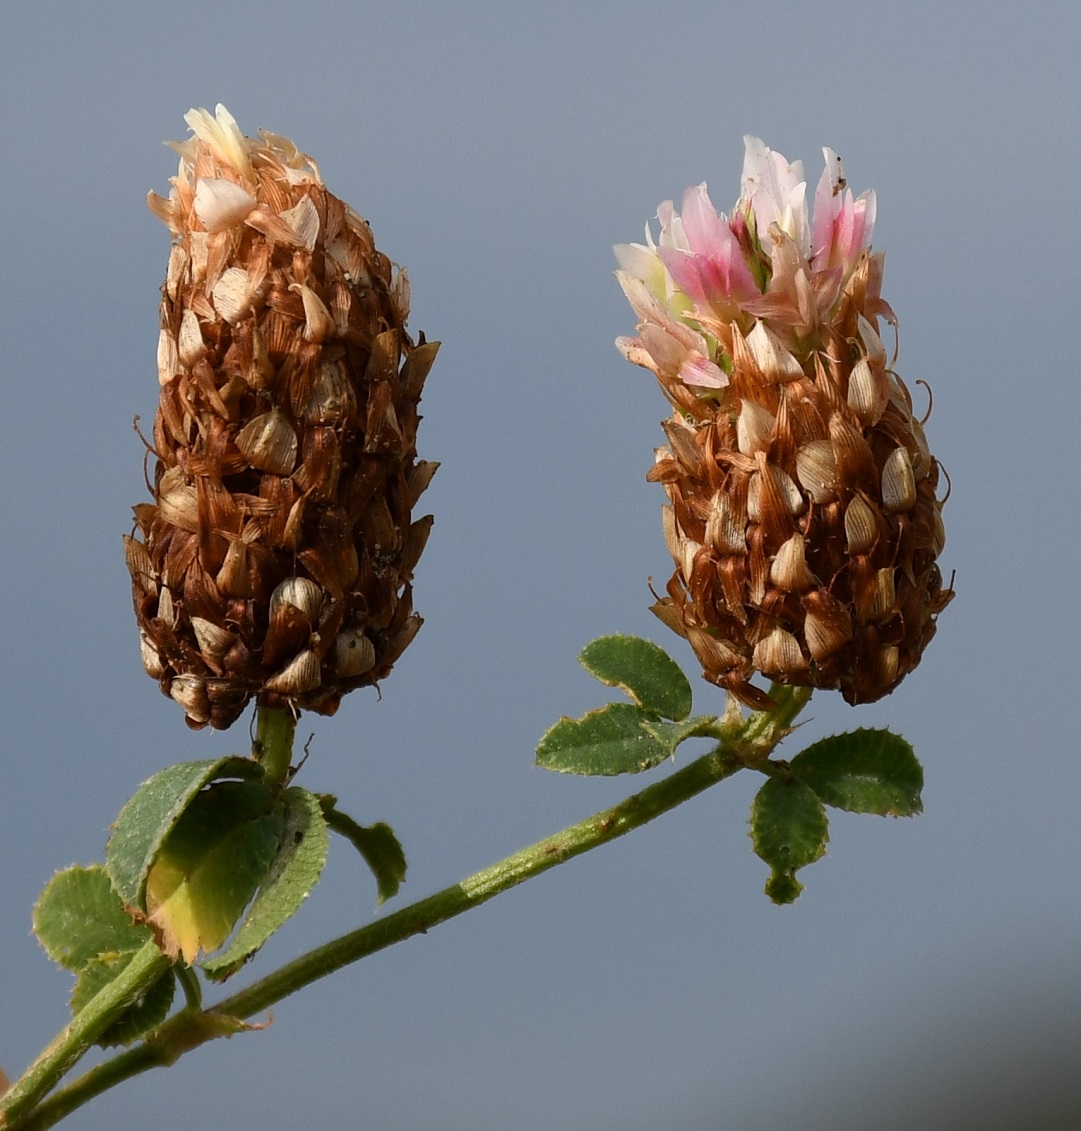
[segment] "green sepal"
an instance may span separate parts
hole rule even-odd
[[[245,917],[225,951],[200,964],[207,976],[216,981],[224,980],[240,969],[281,926],[293,916],[318,881],[327,857],[328,833],[319,798],[304,789],[293,787],[284,792],[284,825],[273,860]]]
[[[262,781],[216,781],[194,796],[160,845],[148,872],[146,884],[147,921],[156,930],[162,951],[174,958],[180,955],[190,965],[201,952],[210,953],[222,945],[267,875],[279,847],[285,823],[285,806],[278,793]]]
[[[547,731],[538,744],[535,763],[542,768],[565,773],[606,776],[644,771],[658,765],[670,756],[670,750],[642,725],[647,722],[657,722],[655,716],[640,707],[631,704],[613,703],[575,719],[563,718]]]
[[[407,863],[403,847],[389,825],[380,821],[370,827],[361,825],[348,815],[337,809],[337,798],[329,793],[319,797],[324,815],[331,829],[349,841],[362,857],[373,874],[377,884],[377,901],[379,906],[397,894],[406,877]]]
[[[751,835],[755,853],[772,869],[764,891],[774,903],[793,903],[804,886],[795,879],[795,872],[823,856],[828,839],[828,819],[823,805],[813,790],[802,782],[790,777],[770,777],[758,792],[751,807]]]
[[[833,736],[815,742],[791,761],[791,773],[811,788],[824,804],[851,812],[898,816],[913,816],[922,812],[923,770],[911,746],[907,741],[886,729],[862,729]]]
[[[579,661],[590,674],[606,685],[620,688],[639,706],[658,716],[676,721],[686,719],[692,707],[692,690],[689,681],[679,666],[662,648],[648,640],[628,635],[610,635],[593,640],[580,652]]]
[[[128,905],[145,911],[145,891],[147,876],[162,843],[177,823],[193,798],[212,781],[227,779],[260,779],[263,773],[257,762],[238,756],[226,756],[215,760],[179,763],[159,772],[143,783],[123,807],[113,823],[106,850],[106,867],[121,898]]]

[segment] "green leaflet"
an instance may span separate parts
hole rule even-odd
[[[299,908],[319,879],[327,857],[328,834],[319,799],[304,789],[293,787],[284,793],[284,823],[275,854],[253,901],[229,946],[220,954],[202,963],[203,972],[215,980],[223,980],[238,970]]]
[[[631,704],[611,703],[578,719],[563,718],[545,733],[537,747],[536,764],[545,769],[585,775],[612,775],[641,772],[659,764],[671,755],[669,749],[641,725],[652,720],[652,716],[642,708]]]
[[[392,829],[387,823],[379,822],[371,826],[363,826],[337,808],[337,798],[329,793],[319,797],[322,810],[329,827],[349,841],[360,854],[376,879],[379,905],[396,895],[406,877],[407,863],[404,851]]]
[[[162,842],[149,869],[145,887],[148,921],[161,932],[161,948],[172,957],[179,955],[190,965],[200,952],[210,953],[220,947],[268,874],[279,846],[285,823],[284,805],[273,789],[260,781],[217,781],[194,796]]]
[[[910,744],[902,738],[885,729],[862,729],[832,736],[815,743],[794,758],[791,763],[792,774],[811,787],[824,804],[852,812],[911,817],[922,812],[923,771]]]
[[[145,782],[125,804],[114,822],[106,850],[106,867],[122,900],[130,906],[145,910],[144,895],[147,875],[162,843],[194,797],[212,781],[229,778],[258,779],[262,777],[261,768],[248,758],[229,756],[213,760],[180,763],[159,772]]]
[[[793,778],[771,777],[763,785],[752,803],[751,816],[751,835],[755,852],[772,870],[765,888],[766,894],[776,903],[789,903],[794,901],[802,890],[802,885],[795,878],[796,871],[817,860],[824,854],[828,836],[828,820],[823,805],[810,787]]]
[[[648,640],[628,635],[610,635],[593,640],[580,652],[579,661],[590,674],[606,685],[620,688],[638,705],[658,716],[680,722],[689,715],[692,704],[692,692],[690,684],[679,666],[663,649]]]

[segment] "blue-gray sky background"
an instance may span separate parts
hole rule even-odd
[[[554,720],[605,701],[574,659],[588,639],[614,631],[651,636],[697,673],[689,650],[648,614],[647,577],[667,577],[658,488],[644,483],[666,406],[650,375],[623,362],[611,344],[634,320],[612,275],[611,244],[636,240],[659,203],[704,178],[719,209],[737,199],[744,132],[805,163],[813,187],[825,144],[843,155],[850,185],[879,192],[875,247],[887,249],[885,294],[901,318],[900,374],[935,389],[929,439],[952,479],[943,567],[959,592],[921,666],[891,698],[854,711],[826,694],[813,700],[805,740],[855,726],[890,726],[910,738],[926,766],[925,815],[912,822],[835,815],[829,856],[803,873],[807,892],[793,908],[771,907],[745,829],[754,782],[745,774],[647,828],[280,1004],[270,1029],[213,1045],[103,1097],[71,1119],[72,1128],[363,1127],[381,1131],[543,1129],[955,1127],[982,1102],[1011,1128],[1081,1109],[1080,765],[1073,721],[1078,671],[1078,349],[1081,11],[1074,3],[541,3],[43,3],[5,6],[0,22],[0,530],[0,702],[4,718],[0,818],[0,1064],[14,1077],[65,1022],[68,984],[29,936],[30,907],[55,868],[100,858],[108,822],[141,780],[170,762],[247,749],[247,729],[193,734],[141,669],[120,540],[144,491],[135,413],[148,429],[156,404],[157,303],[170,237],[144,208],[146,190],[166,191],[187,108],[225,102],[247,133],[271,128],[316,157],[328,186],[369,218],[380,248],[411,271],[414,328],[445,342],[425,395],[420,455],[444,463],[424,501],[437,518],[414,588],[426,625],[382,690],[352,694],[334,719],[303,718],[315,741],[301,783],[338,794],[357,819],[392,823],[412,866],[400,905],[445,885],[645,784],[555,777],[530,766],[535,741]],[[312,900],[250,970],[255,974],[372,916],[375,891],[363,867],[340,843]],[[721,710],[721,695],[696,678],[696,709]]]

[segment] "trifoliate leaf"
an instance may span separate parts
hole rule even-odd
[[[923,771],[909,743],[886,729],[862,729],[833,736],[814,743],[791,761],[792,774],[812,788],[824,804],[852,812],[899,816],[916,815],[922,811],[921,792],[923,784]]]
[[[683,671],[663,649],[648,640],[628,635],[611,635],[594,640],[583,649],[578,660],[591,675],[607,685],[620,688],[638,705],[664,718],[679,721],[689,716],[692,703],[692,689]]]

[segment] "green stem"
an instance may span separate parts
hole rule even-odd
[[[437,893],[314,949],[200,1014],[186,1010],[166,1021],[139,1045],[95,1067],[29,1112],[25,1101],[14,1110],[7,1095],[0,1099],[0,1112],[7,1112],[8,1123],[0,1115],[0,1127],[12,1131],[43,1131],[80,1106],[120,1082],[153,1067],[170,1064],[185,1052],[217,1036],[228,1035],[244,1027],[241,1022],[302,988],[362,958],[440,924],[549,869],[636,829],[745,767],[755,765],[789,733],[791,723],[810,695],[806,689],[785,689],[782,704],[770,715],[755,714],[736,728],[709,753],[640,792]]]
[[[256,713],[256,733],[252,745],[252,757],[262,765],[267,781],[273,784],[284,783],[290,769],[296,725],[296,718],[289,710],[281,708],[271,708],[258,705]]]
[[[201,986],[197,976],[192,968],[179,962],[175,969],[177,979],[185,995],[186,1007],[189,1011],[195,1012],[202,1009],[202,995]]]
[[[171,961],[152,941],[146,943],[133,957],[120,975],[103,988],[86,1004],[9,1090],[0,1099],[0,1128],[17,1127],[20,1116],[30,1111],[41,1098],[51,1090],[97,1039],[169,969]]]

